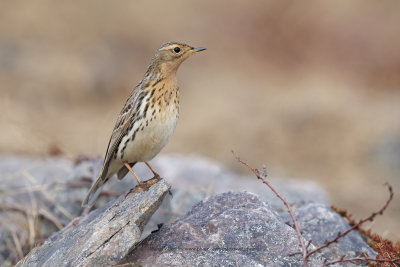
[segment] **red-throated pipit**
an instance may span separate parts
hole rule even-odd
[[[82,204],[84,206],[92,205],[101,190],[101,188],[116,172],[120,180],[130,171],[138,182],[140,186],[144,184],[137,176],[132,169],[133,165],[139,162],[144,162],[153,173],[156,178],[160,177],[151,167],[147,162],[156,156],[167,143],[172,135],[175,129],[179,115],[179,88],[177,84],[176,73],[179,66],[188,56],[196,52],[205,50],[205,48],[199,48],[176,42],[171,42],[163,45],[159,48],[153,57],[149,66],[143,78],[137,86],[132,91],[119,115],[110,139],[104,160],[103,167],[97,179],[91,187],[85,199]]]

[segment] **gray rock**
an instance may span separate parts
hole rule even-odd
[[[336,237],[339,232],[343,232],[350,228],[349,224],[337,213],[328,207],[322,204],[311,203],[295,210],[294,214],[297,220],[303,236],[307,240],[312,240],[312,244],[318,247],[324,244],[326,240],[330,240]],[[322,250],[319,254],[325,258],[330,260],[339,259],[344,255],[349,258],[366,254],[373,258],[378,254],[370,248],[357,231],[352,231],[337,242]],[[348,266],[342,263],[341,266]],[[353,264],[348,264],[349,266]]]
[[[298,238],[293,228],[284,223],[280,217],[271,206],[262,201],[257,195],[247,192],[230,192],[211,197],[197,204],[186,214],[170,225],[163,226],[159,231],[152,234],[141,243],[121,263],[132,263],[139,266],[263,266],[301,266],[302,260],[300,255],[290,256],[288,255],[300,249]],[[323,259],[312,257],[310,261],[310,266],[321,265]]]
[[[123,258],[140,239],[141,233],[145,224],[160,204],[170,187],[163,179],[146,191],[130,193],[110,202],[98,209],[93,211],[87,215],[74,220],[62,230],[52,235],[43,245],[32,250],[17,266],[108,266],[116,263]]]
[[[191,207],[204,198],[229,191],[241,191],[245,190],[259,195],[264,201],[269,203],[278,213],[286,213],[286,209],[280,200],[264,185],[254,177],[238,175],[228,170],[221,165],[207,158],[194,155],[185,155],[172,154],[165,156],[161,155],[151,162],[152,166],[168,180],[173,185],[172,188],[173,197],[166,197],[163,204],[160,208],[154,215],[144,230],[145,236],[157,228],[157,224],[174,222],[178,217],[183,215],[191,209]],[[281,178],[269,178],[269,180],[288,201],[292,206],[297,207],[309,203],[328,203],[326,195],[321,187],[312,181],[295,179]],[[142,175],[146,175],[146,171],[144,166],[138,165],[137,169]]]
[[[47,237],[53,232],[57,230],[56,225],[61,228],[71,220],[76,214],[73,215],[74,211],[78,209],[78,204],[72,202],[68,204],[61,204],[56,199],[60,197],[57,193],[61,193],[64,190],[68,191],[67,187],[63,188],[60,184],[66,184],[72,182],[71,171],[73,165],[72,161],[55,158],[49,160],[37,158],[18,156],[0,156],[0,253],[4,259],[4,263],[0,258],[0,265],[6,264],[11,265],[32,247],[36,241]],[[39,216],[45,221],[37,231],[32,232],[28,226],[30,222],[38,222]],[[83,192],[84,188],[77,189]],[[69,194],[74,194],[74,189]]]
[[[81,201],[85,196],[92,181],[101,167],[102,160],[83,160],[77,163],[57,157],[48,159],[22,156],[0,156],[0,265],[13,265],[36,244],[45,240],[54,232],[61,229],[82,212]],[[96,207],[102,206],[111,200],[126,192],[135,185],[133,178],[118,182],[115,178],[104,187],[104,192],[97,201]],[[33,227],[28,227],[31,222],[35,222]]]
[[[19,208],[15,210],[0,210],[0,265],[15,263],[22,256],[18,253],[15,237],[22,245],[22,252],[27,253],[33,244],[27,218],[40,218],[40,230],[34,240],[44,240],[52,233],[62,228],[73,220],[81,212],[80,203],[85,196],[93,178],[95,178],[102,164],[102,160],[83,160],[76,164],[70,161],[58,158],[43,159],[15,156],[0,156],[0,205]],[[172,190],[173,196],[167,195],[142,232],[142,239],[158,228],[158,224],[171,224],[192,209],[193,205],[208,197],[228,191],[239,191],[246,190],[260,195],[259,201],[268,203],[268,205],[260,204],[260,209],[270,209],[262,216],[266,216],[273,222],[282,221],[272,216],[276,212],[282,217],[284,222],[289,222],[286,209],[278,198],[264,185],[254,177],[242,176],[233,173],[208,158],[191,155],[160,155],[150,163],[165,179],[173,185]],[[336,234],[338,229],[335,225],[335,219],[340,225],[345,221],[337,215],[332,216],[332,212],[325,204],[324,214],[316,212],[324,209],[311,209],[315,203],[324,204],[328,202],[324,191],[317,185],[310,181],[273,177],[268,179],[299,213],[300,220],[303,208],[310,208],[315,219],[320,217],[333,216],[330,226],[320,225],[316,231]],[[108,202],[125,193],[137,183],[129,173],[121,182],[114,178],[107,183],[97,202],[97,207],[109,206]],[[260,222],[266,218],[254,215],[255,210],[246,215],[246,209],[239,206],[235,208],[228,205],[226,212],[232,221],[237,208],[242,214],[242,222],[247,218],[256,218],[255,222],[250,222],[253,228],[259,223],[262,230],[272,230]],[[248,261],[245,265],[261,262],[259,256],[250,256],[245,253],[235,251],[230,254],[239,256],[231,257],[241,263]],[[143,163],[136,164],[135,171],[144,180],[153,176]],[[227,252],[221,250],[203,251],[203,255],[217,257],[225,257]],[[361,238],[352,243],[354,253],[366,247]],[[317,237],[305,235],[306,239],[313,239],[313,243],[317,245]],[[289,244],[294,230],[288,227]],[[307,218],[301,230],[307,233]],[[274,239],[268,234],[261,234],[261,238]],[[320,257],[330,257],[329,250]],[[330,235],[325,238],[321,233],[321,240],[329,239]],[[282,262],[286,262],[286,256],[282,255]],[[20,211],[29,212],[29,217]],[[225,226],[225,222],[221,221],[219,225]],[[279,256],[275,263],[281,263]],[[291,256],[288,262],[294,261]],[[312,230],[309,235],[316,234]],[[243,238],[238,244],[245,242]],[[292,252],[296,249],[291,247]]]

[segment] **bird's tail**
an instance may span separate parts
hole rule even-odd
[[[90,189],[83,202],[82,203],[82,207],[88,207],[92,206],[99,195],[101,191],[102,187],[107,179],[105,179],[106,173],[103,169],[101,173],[95,182],[92,185]]]

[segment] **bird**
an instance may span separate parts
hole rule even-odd
[[[119,180],[123,179],[128,172],[132,173],[140,187],[146,187],[146,183],[141,181],[132,168],[137,162],[144,162],[154,175],[153,179],[161,177],[147,162],[155,157],[169,141],[176,127],[179,116],[180,101],[179,103],[180,92],[176,75],[178,68],[190,55],[207,49],[193,46],[178,42],[169,42],[162,45],[155,53],[142,79],[131,92],[118,116],[107,147],[102,168],[97,178],[93,183],[82,204],[83,208],[92,206],[101,191],[102,186],[116,173]]]

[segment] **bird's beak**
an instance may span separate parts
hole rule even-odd
[[[206,48],[198,47],[191,47],[190,50],[191,53],[199,52],[205,50],[206,50]]]

